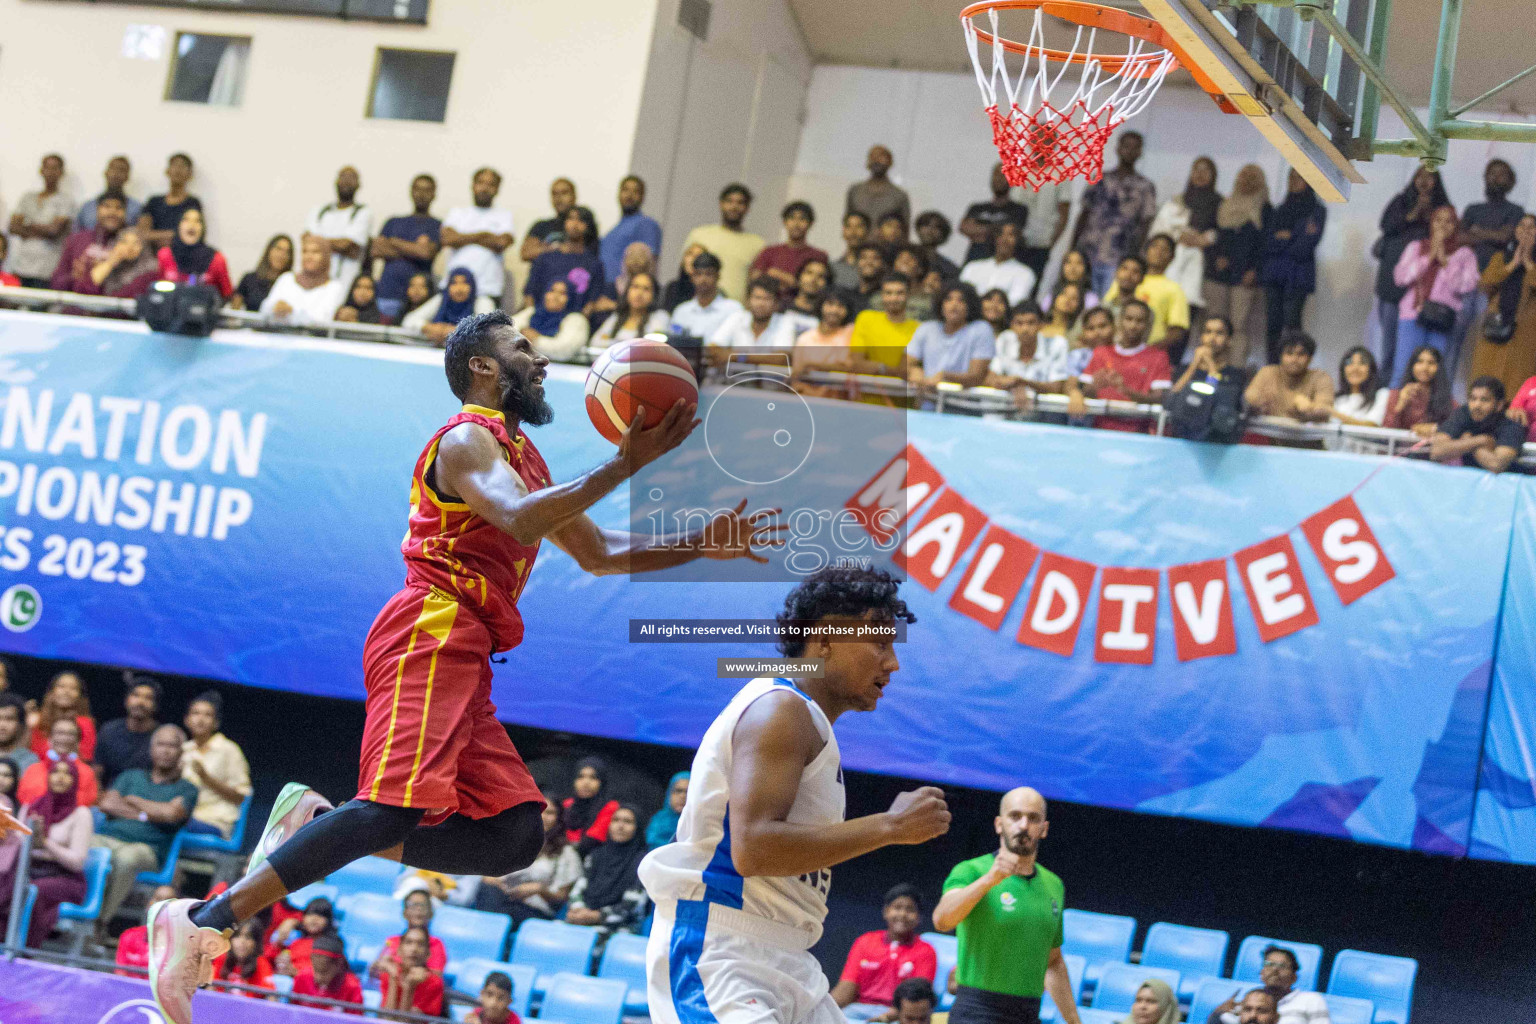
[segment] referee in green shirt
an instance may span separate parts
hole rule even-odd
[[[956,864],[944,883],[942,897],[933,914],[934,927],[943,932],[958,930],[957,995],[949,1017],[950,1024],[1038,1024],[1042,994],[1048,989],[1065,1024],[1080,1024],[1064,959],[1059,951],[1063,940],[1064,887],[1059,877],[1036,862],[1039,845],[1049,831],[1045,798],[1031,788],[1021,787],[1004,794],[994,826],[1000,838],[999,851]]]

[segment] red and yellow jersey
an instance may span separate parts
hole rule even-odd
[[[468,404],[434,435],[419,458],[411,482],[409,527],[401,548],[407,566],[406,585],[434,588],[458,601],[485,623],[493,638],[493,651],[505,651],[521,642],[524,626],[516,604],[537,557],[539,544],[525,545],[492,525],[455,496],[443,496],[429,483],[442,436],[461,423],[475,423],[491,431],[501,447],[505,459],[530,493],[551,485],[549,470],[538,451],[520,428],[515,437],[508,434],[502,412]]]

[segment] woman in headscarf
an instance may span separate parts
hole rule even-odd
[[[387,322],[377,303],[376,283],[372,275],[365,272],[358,275],[354,280],[345,303],[336,311],[335,320],[345,322],[353,322],[369,324],[381,324]]]
[[[1281,353],[1281,338],[1286,331],[1301,330],[1306,300],[1316,288],[1316,249],[1326,222],[1326,208],[1308,183],[1293,169],[1289,173],[1286,197],[1265,221],[1258,282],[1264,286],[1266,298],[1266,339],[1268,363],[1278,364]]]
[[[273,235],[263,250],[263,254],[255,269],[242,277],[230,301],[231,309],[259,310],[276,280],[293,266],[295,252],[292,239],[284,234]]]
[[[94,831],[90,808],[80,806],[77,798],[80,767],[74,761],[63,760],[53,763],[47,777],[47,792],[25,808],[20,816],[34,832],[29,879],[38,889],[26,940],[27,945],[38,947],[51,933],[58,919],[58,907],[63,902],[84,902],[86,884],[83,869]],[[16,850],[8,857],[10,864],[0,871],[0,892],[10,893],[13,889],[19,857]],[[0,900],[0,928],[9,920],[10,900]]]
[[[1503,381],[1508,394],[1517,394],[1536,367],[1536,214],[1525,214],[1516,224],[1513,239],[1504,251],[1494,254],[1481,278],[1481,287],[1490,297],[1488,311],[1483,320],[1470,362],[1467,380],[1486,375],[1495,376]],[[1507,333],[1498,333],[1502,341],[1494,340],[1494,325],[1502,325]],[[1450,375],[1452,368],[1447,360],[1446,376]]]
[[[552,919],[568,897],[573,886],[583,875],[582,859],[567,841],[559,804],[546,795],[546,805],[542,815],[545,837],[541,852],[528,867],[501,877],[484,877],[476,895],[475,909],[506,914],[514,919],[514,927],[531,918]]]
[[[607,840],[610,820],[619,806],[617,800],[605,799],[602,792],[606,767],[601,758],[589,757],[578,762],[577,771],[572,787],[573,795],[562,802],[562,818],[568,842],[576,847],[582,857]]]
[[[1248,164],[1237,173],[1232,193],[1218,204],[1216,215],[1216,239],[1205,253],[1202,293],[1206,314],[1226,318],[1233,326],[1230,348],[1232,366],[1246,365],[1251,346],[1265,333],[1263,326],[1264,309],[1263,294],[1258,281],[1259,254],[1265,221],[1272,209],[1263,170],[1257,164]]]
[[[1139,989],[1130,1012],[1119,1024],[1178,1024],[1180,1017],[1178,1000],[1171,987],[1161,979],[1147,979]]]
[[[206,243],[203,215],[201,209],[189,208],[183,212],[176,232],[169,245],[160,249],[157,254],[162,280],[178,283],[196,284],[201,283],[215,286],[223,298],[229,299],[234,289],[224,255]]]
[[[654,813],[646,829],[646,846],[653,848],[671,843],[675,839],[678,822],[687,798],[690,771],[679,771],[669,781],[666,800],[661,808]]]
[[[587,317],[570,308],[570,285],[563,279],[555,279],[549,283],[544,294],[535,305],[519,310],[512,318],[513,325],[523,332],[540,352],[552,361],[561,362],[575,361],[588,341],[590,325]]]
[[[442,345],[460,321],[473,313],[491,312],[495,307],[494,299],[484,296],[479,296],[475,276],[470,270],[460,267],[450,271],[444,289],[403,318],[402,327],[419,331],[436,344]]]
[[[53,724],[58,718],[74,718],[80,730],[80,741],[76,752],[81,760],[89,764],[94,758],[96,739],[96,727],[89,702],[81,679],[75,672],[67,670],[57,674],[50,682],[40,707],[28,701],[27,724],[31,732],[31,750],[39,759],[46,758]]]
[[[1216,214],[1222,198],[1215,188],[1217,170],[1212,158],[1201,156],[1194,159],[1184,191],[1163,203],[1154,219],[1147,237],[1166,233],[1176,242],[1173,260],[1163,273],[1180,287],[1191,309],[1190,324],[1195,330],[1204,321],[1197,311],[1203,304],[1202,289],[1205,251],[1216,241]]]
[[[565,920],[573,924],[598,926],[606,933],[639,925],[644,917],[648,900],[637,874],[638,866],[649,850],[639,834],[637,813],[630,806],[620,806],[614,811],[609,825],[607,841],[589,854],[585,863],[585,875],[573,888]]]
[[[331,255],[326,239],[306,234],[301,241],[299,264],[297,268],[281,275],[272,286],[260,308],[262,315],[290,324],[302,324],[331,321],[346,297],[346,283],[330,277]]]

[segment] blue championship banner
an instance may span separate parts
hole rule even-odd
[[[714,583],[706,573],[593,577],[546,544],[521,600],[527,639],[495,667],[494,699],[507,722],[692,747],[736,686],[716,677],[716,658],[773,655],[768,643],[630,643],[630,619],[771,619],[792,578],[843,555],[904,570],[904,594],[918,618],[897,650],[903,665],[875,713],[847,716],[838,727],[847,767],[996,789],[1028,782],[1054,798],[1232,823],[1298,829],[1391,846],[1536,863],[1536,795],[1531,753],[1536,481],[1414,462],[1272,448],[1208,446],[1134,435],[910,412],[898,443],[865,445],[854,407],[810,399],[817,437],[848,451],[846,472],[752,476],[746,465],[721,466],[741,483],[709,500],[789,509],[790,541],[761,572]],[[362,643],[374,616],[400,585],[410,474],[425,441],[456,409],[436,351],[229,332],[198,340],[151,335],[140,325],[0,312],[0,643],[12,651],[360,699]],[[529,433],[560,481],[613,455],[582,409],[582,369],[553,367],[546,388],[556,422]],[[591,511],[602,526],[643,529],[648,514],[623,487]],[[703,429],[654,468],[657,492],[706,454]]]

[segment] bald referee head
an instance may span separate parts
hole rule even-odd
[[[1000,850],[1031,861],[1037,855],[1040,842],[1045,838],[1049,830],[1046,801],[1038,791],[1027,786],[1015,788],[1003,795],[994,824],[1000,839]],[[1030,864],[1022,864],[1021,868],[1027,873]]]

